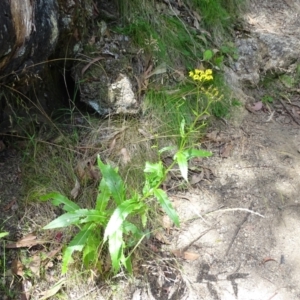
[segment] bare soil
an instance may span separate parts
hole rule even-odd
[[[199,183],[197,188],[192,189],[178,200],[178,194],[174,201],[183,221],[182,228],[174,243],[177,249],[183,248],[195,239],[205,233],[199,240],[193,243],[186,250],[200,255],[199,259],[192,261],[184,260],[182,272],[188,279],[190,287],[187,299],[296,299],[300,299],[300,259],[298,254],[300,243],[298,231],[300,223],[299,213],[300,205],[298,194],[299,189],[300,161],[299,147],[300,143],[299,126],[292,124],[284,124],[275,120],[266,123],[268,116],[263,113],[248,115],[239,128],[224,127],[212,133],[219,141],[208,145],[215,154],[213,158],[209,158],[204,164],[209,168],[214,169],[216,180]],[[231,148],[227,158],[222,158],[222,147]]]

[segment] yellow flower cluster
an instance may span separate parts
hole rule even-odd
[[[191,77],[194,81],[198,81],[203,82],[213,80],[212,70],[210,69],[205,70],[195,69],[194,71],[190,71],[189,73],[189,77]]]

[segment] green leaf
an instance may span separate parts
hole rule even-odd
[[[163,179],[165,175],[164,173],[164,169],[163,165],[161,161],[157,162],[159,163],[154,163],[146,162],[145,168],[144,170],[145,180],[146,178],[143,190],[143,194],[145,195],[150,192],[151,189],[155,187],[162,182]]]
[[[8,233],[10,232],[1,232],[0,235],[0,239],[10,234]]]
[[[83,262],[86,267],[88,267],[90,263],[97,262],[98,256],[98,249],[100,245],[101,242],[99,234],[97,232],[96,233],[94,228],[93,227],[93,231],[91,231],[90,235],[83,250]]]
[[[130,199],[125,201],[115,209],[105,229],[104,237],[104,241],[106,241],[108,237],[112,236],[113,234],[121,228],[124,221],[128,215],[139,210],[143,207],[143,204],[136,201],[138,200],[135,199]]]
[[[188,182],[188,161],[185,153],[181,151],[180,151],[176,153],[174,157],[174,160],[178,163],[181,174],[186,181]]]
[[[188,150],[184,150],[183,153],[186,157],[188,160],[195,157],[208,157],[212,156],[212,152],[204,150],[192,149],[186,149]]]
[[[131,232],[133,235],[137,235],[142,236],[142,234],[140,230],[136,227],[137,226],[131,223],[132,222],[124,221],[123,226],[123,230],[125,234],[127,234]]]
[[[68,265],[73,261],[72,256],[73,252],[76,251],[82,251],[82,250],[86,243],[91,233],[91,231],[95,226],[95,224],[86,224],[82,230],[75,236],[69,244],[64,252],[62,262],[62,274],[66,273],[68,269]]]
[[[181,138],[185,138],[185,119],[182,119],[180,126],[180,134]]]
[[[51,201],[53,205],[58,206],[61,204],[65,204],[63,206],[63,210],[70,212],[81,208],[77,205],[77,204],[70,200],[66,197],[59,193],[53,192],[54,193],[50,193],[41,197],[40,196],[40,200],[45,201],[52,199]]]
[[[124,242],[122,237],[124,228],[123,229],[123,224],[126,218],[129,214],[137,212],[143,208],[143,204],[138,202],[137,203],[137,199],[129,199],[124,202],[118,207],[116,208],[111,217],[105,230],[104,237],[104,243],[109,237],[109,250],[112,262],[113,268],[115,273],[119,271],[120,266],[120,262],[123,256],[124,256],[123,251],[123,246]]]
[[[212,58],[214,54],[212,50],[206,50],[203,54],[203,60],[208,61]]]
[[[126,269],[129,273],[130,274],[134,273],[133,272],[131,260],[130,256],[129,256],[125,258],[124,254],[121,258],[121,261],[123,265],[124,265]]]
[[[214,64],[219,67],[221,67],[222,64],[224,60],[224,56],[221,55],[221,56],[216,57],[214,60]]]
[[[121,229],[117,230],[112,234],[110,235],[109,240],[109,251],[111,258],[112,264],[114,271],[115,274],[119,271],[121,258],[123,254],[123,240],[122,235],[123,233]]]
[[[109,165],[104,164],[101,160],[99,156],[98,157],[98,165],[105,180],[107,186],[114,200],[118,205],[122,203],[124,201],[125,197],[125,187],[122,179],[118,173]]]
[[[157,152],[160,154],[164,152],[176,149],[175,146],[166,146],[168,147],[164,147]]]
[[[73,224],[80,224],[90,222],[94,222],[102,224],[105,224],[106,220],[106,216],[101,212],[97,210],[80,209],[72,212],[66,213],[57,218],[44,227],[42,228],[45,229],[50,229],[66,227]]]
[[[173,207],[167,195],[163,190],[159,189],[154,189],[154,195],[160,204],[163,209],[174,223],[175,225],[179,227],[180,226],[178,214],[177,213]]]
[[[141,216],[142,223],[143,227],[146,227],[147,223],[147,215],[145,211]]]
[[[105,210],[109,200],[110,200],[111,193],[109,188],[104,177],[102,179],[99,185],[99,192],[97,196],[96,205],[96,209],[100,211],[104,211]]]

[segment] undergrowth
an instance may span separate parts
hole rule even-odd
[[[229,116],[231,107],[240,104],[237,100],[231,99],[230,94],[224,83],[222,68],[228,61],[237,59],[237,52],[230,40],[230,29],[234,22],[242,0],[218,0],[214,1],[200,0],[182,1],[185,8],[191,16],[184,19],[179,16],[174,6],[163,5],[159,14],[155,7],[156,1],[140,0],[124,1],[118,0],[121,21],[113,28],[117,32],[128,35],[134,42],[138,49],[151,57],[155,67],[164,62],[167,66],[165,77],[153,76],[143,98],[141,118],[132,118],[123,116],[109,117],[104,120],[84,116],[72,104],[69,112],[70,118],[65,118],[70,126],[65,127],[53,123],[55,134],[45,139],[40,129],[24,127],[25,138],[28,142],[23,150],[23,165],[27,175],[24,180],[27,203],[37,202],[41,199],[46,200],[50,199],[58,211],[62,210],[64,214],[53,221],[45,217],[49,224],[44,229],[67,227],[75,224],[76,229],[69,231],[66,236],[62,267],[63,273],[67,272],[72,259],[78,260],[76,266],[82,263],[86,267],[91,267],[102,274],[107,272],[107,264],[111,265],[115,275],[122,267],[131,272],[133,254],[144,239],[149,237],[156,224],[155,220],[161,218],[160,207],[172,219],[175,225],[179,225],[178,216],[162,186],[170,169],[177,164],[186,183],[188,182],[188,160],[196,156],[210,156],[208,152],[199,150],[200,139],[212,116],[221,118]],[[166,153],[173,158],[171,166],[164,166],[163,158]],[[199,81],[197,76],[212,72],[214,77]],[[41,228],[46,224],[45,220],[41,220],[36,222]],[[82,252],[82,258],[73,254],[77,251]],[[111,261],[107,262],[106,252],[109,252]],[[174,74],[180,74],[179,78],[172,78]],[[50,130],[46,125],[45,131]]]

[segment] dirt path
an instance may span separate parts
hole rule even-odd
[[[176,248],[183,248],[208,229],[212,229],[186,250],[201,255],[197,261],[186,261],[183,266],[183,273],[191,283],[188,299],[244,299],[248,300],[281,299],[300,299],[300,259],[299,255],[300,239],[298,232],[300,225],[300,203],[298,193],[300,186],[300,155],[298,151],[300,143],[299,126],[285,125],[275,122],[266,123],[267,116],[262,113],[257,115],[248,115],[239,128],[225,128],[219,132],[218,137],[224,137],[223,141],[213,143],[209,146],[215,154],[213,158],[206,161],[204,165],[213,169],[217,177],[214,181],[200,184],[198,189],[192,190],[179,200],[175,200],[176,206],[180,212],[183,226],[176,242]],[[222,145],[233,149],[227,158],[220,157],[219,151]],[[240,210],[249,208],[252,212]],[[227,211],[228,207],[237,210]]]
[[[282,114],[261,112],[246,115],[240,125],[236,127],[221,125],[209,134],[210,138],[206,144],[214,153],[214,157],[202,162],[206,167],[214,170],[216,177],[213,181],[202,181],[187,193],[173,198],[182,220],[182,227],[175,242],[175,249],[181,249],[201,256],[196,260],[184,260],[182,272],[188,286],[186,299],[223,299],[264,300],[274,299],[281,300],[300,299],[300,237],[299,233],[300,223],[300,138],[299,127],[282,106]],[[300,40],[299,27],[297,23],[300,19],[295,17],[300,8],[296,0],[284,1],[252,1],[249,10],[245,16],[253,36],[261,35],[262,39],[268,34],[268,41],[272,40],[269,35],[274,34],[274,38],[282,41],[282,45],[288,44],[291,37],[295,46]],[[294,50],[287,54],[285,46],[279,46],[275,42],[274,47],[270,49],[267,65],[261,68],[275,67],[276,63],[278,68],[284,65],[283,60],[284,55],[292,55]],[[249,65],[254,70],[261,61],[247,52]],[[248,79],[253,75],[244,70],[240,77]],[[292,100],[299,104],[299,97],[295,96]],[[252,77],[252,83],[257,78]],[[282,57],[278,57],[280,50]]]

